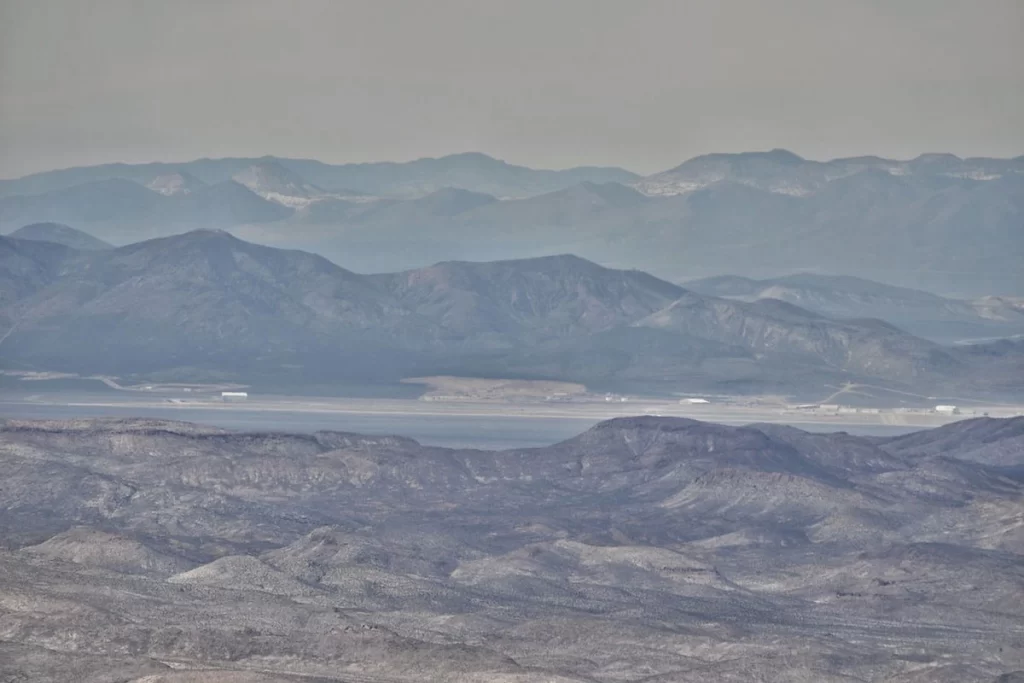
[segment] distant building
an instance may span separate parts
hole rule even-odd
[[[248,396],[247,392],[227,391],[222,391],[221,396],[222,400],[227,401],[242,401],[247,400]]]
[[[701,405],[710,403],[710,401],[706,399],[702,398],[684,398],[679,401],[680,404]]]
[[[830,412],[838,412],[840,405],[838,404],[822,404],[818,407],[823,411]]]
[[[960,414],[960,411],[958,407],[954,405],[935,405],[935,413],[954,415]]]

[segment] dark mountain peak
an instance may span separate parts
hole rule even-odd
[[[379,284],[419,315],[438,322],[446,335],[463,343],[468,342],[508,345],[513,339],[523,348],[530,344],[580,337],[626,325],[664,307],[683,290],[645,273],[609,269],[574,255],[562,254],[517,260],[485,262],[446,261],[426,268],[373,277]]]
[[[543,269],[549,267],[571,269],[581,269],[589,271],[613,271],[594,262],[570,253],[564,253],[524,259],[497,261],[493,263],[508,264],[518,263],[528,269]]]
[[[759,156],[764,159],[773,161],[777,163],[794,165],[803,163],[807,160],[792,152],[781,148],[775,148],[767,152],[757,153],[751,153]]]
[[[509,163],[479,152],[464,152],[438,157],[428,157],[419,159],[409,163],[427,166],[432,166],[447,169],[463,168],[488,169],[497,169],[510,167]]]
[[[168,245],[175,243],[193,243],[219,241],[237,243],[241,243],[244,241],[236,237],[226,230],[213,228],[201,228],[153,241]]]
[[[449,262],[438,265],[469,271],[492,278],[497,282],[510,283],[509,278],[534,275],[559,281],[568,286],[574,282],[580,283],[585,282],[594,287],[603,299],[614,300],[618,296],[605,289],[615,283],[625,283],[642,288],[654,296],[667,301],[681,296],[686,290],[641,271],[612,269],[573,254],[565,253],[531,258],[485,262]],[[563,293],[579,297],[588,296],[588,290],[577,288]],[[589,295],[594,295],[596,291],[590,291]]]
[[[893,164],[898,162],[875,155],[860,155],[862,156],[837,158],[830,160],[824,163],[831,165],[847,165],[851,164],[860,165],[874,165]]]
[[[496,162],[505,164],[506,162],[481,152],[472,151],[464,152],[447,155],[437,158],[440,160],[465,161],[482,162]]]
[[[443,261],[426,268],[413,270],[400,274],[401,279],[414,286],[422,286],[431,283],[435,286],[460,289],[480,295],[488,290],[503,299],[507,297],[517,298],[525,296],[525,292],[518,289],[529,285],[525,281],[576,279],[583,277],[591,279],[616,272],[570,253],[521,259],[480,262],[468,261]]]
[[[783,165],[797,165],[806,163],[806,160],[792,152],[778,148],[767,151],[756,151],[732,153],[713,153],[701,155],[692,158],[679,165],[675,170],[683,169],[689,166],[700,165],[707,163],[722,163],[760,161]]]
[[[714,451],[716,440],[725,439],[735,448],[741,442],[767,448],[770,440],[765,434],[753,428],[728,426],[680,417],[644,416],[614,418],[603,421],[565,443],[577,443],[588,448],[628,445],[635,450],[647,450],[653,447],[678,446]]]
[[[454,216],[468,210],[492,204],[498,201],[493,195],[449,186],[441,188],[421,198],[409,201],[408,204],[413,205],[418,209],[426,211],[431,216]]]
[[[951,153],[925,153],[918,156],[912,160],[912,163],[938,163],[959,162],[964,161],[960,157]]]
[[[639,416],[606,420],[576,437],[556,446],[584,454],[591,469],[626,459],[633,459],[652,471],[681,465],[689,468],[683,479],[689,479],[702,470],[717,467],[736,467],[767,473],[785,473],[811,476],[830,483],[844,486],[835,475],[842,470],[828,465],[815,452],[810,459],[792,444],[800,442],[807,433],[796,430],[786,439],[777,439],[752,426],[729,426],[677,417]]]
[[[180,266],[198,266],[199,261],[215,256],[226,257],[237,251],[257,251],[266,250],[271,253],[275,250],[246,242],[223,230],[216,229],[201,228],[184,233],[127,245],[111,251],[113,262],[132,263],[135,267]],[[135,260],[139,257],[145,257],[147,266]],[[220,263],[223,267],[228,262],[221,259]],[[124,261],[130,257],[131,261]]]
[[[98,239],[87,233],[64,224],[52,222],[42,222],[26,225],[13,232],[9,236],[17,239],[50,242],[81,250],[99,250],[113,248],[110,244]]]
[[[179,277],[185,277],[185,271],[177,271],[181,268],[190,269],[204,263],[213,269],[212,274],[223,276],[238,269],[251,270],[259,263],[258,277],[266,279],[277,287],[287,288],[295,285],[294,279],[317,274],[339,277],[349,281],[360,280],[358,276],[317,255],[297,250],[284,250],[257,244],[239,238],[224,230],[202,228],[179,234],[124,246],[110,251],[112,261],[140,269],[160,267],[168,268]],[[137,260],[141,255],[145,261]],[[182,287],[189,283],[181,282]]]

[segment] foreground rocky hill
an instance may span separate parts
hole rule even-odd
[[[905,436],[885,439],[810,433],[779,426],[728,427],[682,419],[643,417],[611,420],[551,447],[495,452],[430,448],[408,439],[325,432],[309,435],[238,433],[183,423],[150,420],[6,421],[0,430],[0,679],[36,681],[518,681],[793,681],[994,683],[1024,669],[1024,444],[1024,418],[971,420]]]

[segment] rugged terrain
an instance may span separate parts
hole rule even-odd
[[[259,243],[313,251],[360,273],[419,268],[440,260],[486,260],[542,256],[570,252],[609,266],[640,269],[674,281],[736,271],[762,279],[804,270],[864,277],[956,296],[1021,295],[1024,287],[1019,263],[1024,252],[1024,159],[962,158],[947,154],[927,154],[907,161],[867,157],[812,161],[783,150],[699,156],[667,171],[642,178],[621,169],[585,168],[552,171],[513,166],[481,154],[460,154],[411,162],[337,165],[299,159],[205,159],[179,164],[108,165],[60,170],[0,182],[0,227],[6,232],[35,221],[61,221],[118,245],[203,227],[227,229]]]
[[[644,417],[612,420],[550,448],[496,452],[428,448],[408,439],[325,432],[309,435],[235,433],[182,423],[141,420],[6,422],[0,428],[0,679],[42,681],[489,681],[576,681],[979,682],[1013,680],[1024,667],[1024,418],[971,420],[896,438],[863,438],[767,425],[728,427],[682,419]]]
[[[772,298],[746,302],[697,294],[642,272],[613,270],[571,255],[486,263],[446,262],[406,272],[368,276],[350,272],[314,254],[255,245],[220,231],[203,230],[99,251],[78,251],[52,243],[0,238],[0,315],[4,369],[135,375],[154,381],[227,379],[246,382],[291,378],[340,378],[387,384],[408,377],[438,375],[571,381],[601,389],[627,386],[653,392],[711,390],[726,393],[758,392],[826,396],[843,384],[853,382],[928,395],[1009,396],[1021,388],[1020,350],[1014,344],[964,349],[942,347],[877,320],[836,320]]]

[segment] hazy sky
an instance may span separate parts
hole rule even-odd
[[[587,164],[621,165],[643,173],[665,169],[699,153],[784,147],[814,159],[867,153],[909,158],[925,151],[949,151],[962,155],[1015,156],[1024,153],[1024,8],[1023,0],[707,0],[401,0],[0,0],[0,178],[52,168],[115,161],[183,160],[198,157],[280,155],[318,158],[332,162],[400,160],[479,150],[512,162],[548,168]]]

